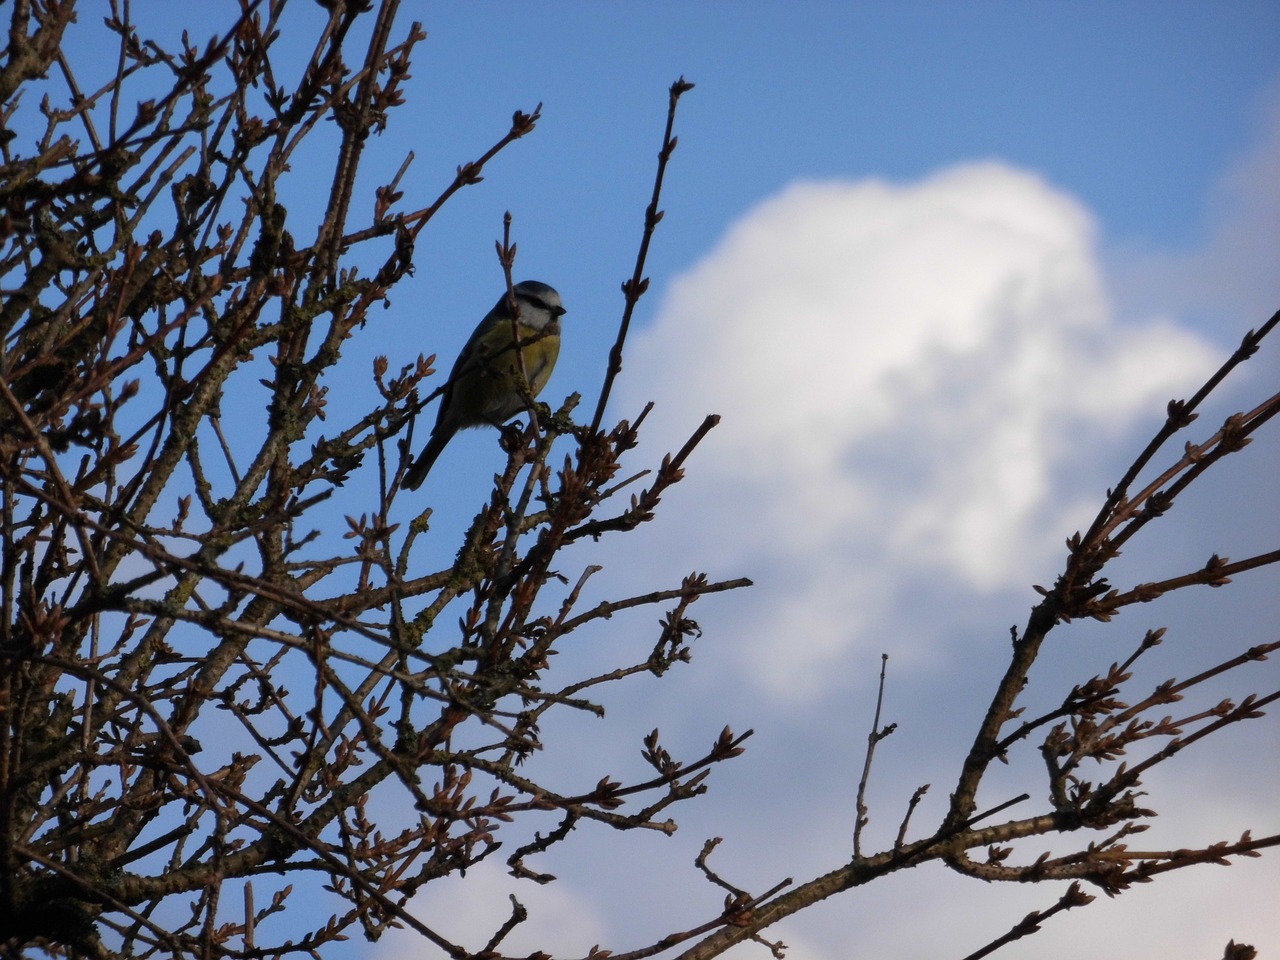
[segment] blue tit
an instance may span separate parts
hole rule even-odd
[[[488,425],[499,427],[526,408],[526,396],[521,387],[521,355],[529,395],[536,397],[549,379],[559,353],[562,315],[566,312],[556,289],[538,281],[522,281],[512,287],[517,308],[518,345],[513,335],[513,322],[505,293],[475,329],[455,362],[444,390],[435,423],[426,446],[407,471],[401,484],[405,489],[417,489],[442,451],[457,430]]]

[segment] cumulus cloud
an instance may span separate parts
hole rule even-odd
[[[1161,414],[1164,403],[1212,368],[1213,354],[1195,334],[1166,321],[1120,322],[1107,299],[1092,217],[1076,200],[1030,173],[994,162],[952,167],[914,184],[874,180],[795,183],[743,216],[710,253],[673,284],[654,323],[633,340],[626,381],[662,401],[646,440],[675,447],[706,411],[725,417],[696,457],[667,528],[679,535],[662,548],[704,566],[756,576],[760,585],[744,606],[744,661],[764,686],[802,694],[822,686],[824,666],[850,645],[866,641],[912,577],[981,593],[1027,583],[1061,552],[1061,538],[1082,522],[1099,489],[1071,489],[1070,478],[1100,458],[1097,445]]]

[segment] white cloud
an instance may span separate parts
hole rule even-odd
[[[711,252],[671,285],[652,325],[634,334],[615,412],[626,416],[651,397],[660,404],[642,433],[636,465],[650,465],[713,411],[725,417],[688,464],[687,479],[665,497],[656,523],[626,540],[626,562],[599,557],[607,566],[592,588],[616,574],[633,586],[638,569],[752,576],[755,589],[700,603],[693,614],[710,628],[680,686],[638,698],[636,710],[661,719],[664,738],[677,738],[706,715],[759,729],[740,770],[716,771],[722,814],[685,813],[676,843],[713,833],[727,837],[720,866],[736,882],[826,868],[851,813],[831,796],[856,778],[859,758],[845,755],[870,717],[880,649],[892,652],[885,719],[902,727],[876,754],[871,833],[890,831],[915,784],[935,784],[913,821],[921,831],[945,799],[954,761],[1001,655],[1004,631],[1030,604],[1029,583],[1053,578],[1064,536],[1088,520],[1104,488],[1163,416],[1165,400],[1189,394],[1223,357],[1180,321],[1115,308],[1092,217],[1079,203],[1031,173],[988,162],[952,168],[914,184],[842,181],[795,184],[742,216]],[[1232,866],[1195,868],[1050,920],[1042,933],[1011,948],[1020,956],[1049,960],[1091,952],[1118,956],[1215,955],[1231,936],[1261,946],[1276,939],[1274,857]],[[764,935],[802,946],[795,957],[844,956],[852,942],[867,955],[933,957],[976,948],[1029,912],[1049,906],[1065,887],[981,884],[934,866],[903,873],[789,919]],[[1275,769],[1232,757],[1220,743],[1199,767],[1183,754],[1174,782],[1149,782],[1160,817],[1135,847],[1155,849],[1233,837],[1250,824],[1265,833]],[[1116,649],[1075,631],[1037,666],[1036,696],[1052,698],[1117,657]],[[1154,681],[1203,670],[1196,617],[1178,627],[1177,612]],[[1039,762],[997,771],[985,787],[999,800],[1037,787]],[[1222,244],[1184,262],[1226,263],[1245,226],[1225,218],[1215,231]],[[1119,645],[1126,653],[1144,627],[1167,624],[1143,608]],[[920,925],[884,923],[907,903],[925,904]],[[1256,613],[1232,607],[1232,630],[1253,630]],[[674,871],[652,885],[667,891],[684,881]],[[1021,589],[1013,603],[991,591]]]
[[[653,325],[634,338],[628,364],[629,410],[650,395],[660,400],[644,449],[674,448],[707,411],[725,416],[691,463],[688,478],[664,518],[672,541],[662,549],[721,572],[757,575],[761,584],[742,605],[745,662],[764,686],[800,696],[824,686],[824,670],[842,650],[867,641],[894,594],[913,576],[979,593],[1029,583],[1061,550],[1061,538],[1085,520],[1081,496],[1097,497],[1099,482],[1078,492],[1063,483],[1102,460],[1097,444],[1132,427],[1138,417],[1156,423],[1168,398],[1183,393],[1212,367],[1213,355],[1197,336],[1166,321],[1119,324],[1106,296],[1092,219],[1079,203],[1034,175],[994,162],[953,167],[912,185],[873,180],[795,183],[742,217],[709,255],[674,283]]]

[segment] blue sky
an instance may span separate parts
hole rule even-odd
[[[997,157],[1038,170],[1075,194],[1121,231],[1183,244],[1196,240],[1201,215],[1184,198],[1207,191],[1227,157],[1246,148],[1256,129],[1259,90],[1275,78],[1268,52],[1280,22],[1273,4],[942,4],[651,4],[630,10],[613,4],[543,5],[490,4],[482,17],[462,4],[430,12],[430,55],[419,62],[417,76],[436,89],[426,115],[447,119],[452,141],[502,119],[506,105],[539,98],[548,104],[543,144],[529,174],[560,180],[553,168],[569,166],[578,177],[591,173],[565,161],[590,158],[620,173],[649,159],[608,149],[640,133],[662,104],[651,92],[682,73],[700,86],[684,107],[685,173],[673,183],[672,204],[692,193],[709,232],[749,202],[796,178],[869,172],[910,178],[961,158]],[[445,99],[438,84],[466,95]],[[695,227],[679,233],[706,241]]]
[[[668,279],[703,254],[742,212],[797,179],[877,177],[905,183],[958,162],[994,159],[1035,173],[1077,200],[1097,219],[1099,247],[1126,262],[1154,251],[1171,255],[1207,244],[1214,227],[1215,192],[1228,169],[1262,139],[1279,94],[1269,45],[1280,29],[1280,14],[1268,4],[650,4],[633,9],[609,3],[422,7],[429,37],[415,66],[416,99],[387,138],[401,138],[417,157],[407,182],[430,196],[458,163],[477,154],[503,129],[512,109],[545,103],[540,130],[494,162],[485,185],[456,199],[422,240],[425,256],[417,282],[444,314],[482,310],[492,298],[474,293],[476,267],[483,268],[504,209],[513,211],[525,276],[552,278],[576,306],[577,335],[567,346],[568,362],[596,363],[610,340],[619,278],[629,273],[670,82],[682,74],[699,85],[682,103],[678,150],[663,201],[668,213],[649,261],[658,300]],[[1112,293],[1137,310],[1158,311],[1174,307],[1154,283],[1141,290],[1114,277]],[[1227,319],[1200,305],[1186,321],[1209,325]],[[466,323],[445,332],[444,356],[467,335]],[[397,166],[400,157],[390,148],[384,165]]]
[[[750,596],[703,601],[695,615],[706,631],[692,667],[612,698],[609,723],[566,723],[573,755],[538,758],[548,776],[570,785],[626,771],[653,725],[692,753],[728,723],[759,731],[747,755],[713,778],[711,795],[686,812],[677,838],[583,836],[554,867],[565,879],[545,891],[478,869],[452,892],[427,891],[419,907],[479,947],[512,888],[535,910],[528,944],[572,956],[598,942],[625,947],[714,913],[719,900],[690,866],[705,837],[723,834],[722,865],[733,881],[758,887],[835,866],[830,840],[849,822],[881,650],[891,652],[890,706],[900,729],[878,753],[872,831],[892,831],[914,786],[935,784],[920,817],[936,812],[1008,638],[1062,558],[1061,544],[1160,421],[1167,398],[1188,395],[1248,329],[1280,306],[1275,252],[1280,248],[1280,5],[1273,3],[582,3],[402,4],[426,26],[403,107],[369,150],[368,194],[414,152],[404,207],[421,207],[505,131],[512,111],[544,103],[542,124],[450,202],[417,243],[417,275],[399,289],[378,330],[349,346],[356,372],[343,397],[367,393],[368,358],[438,352],[446,366],[502,286],[492,246],[510,209],[520,252],[515,275],[554,283],[568,307],[563,357],[543,399],[596,392],[633,261],[671,82],[681,74],[698,85],[683,101],[649,276],[613,417],[631,416],[650,397],[660,403],[633,463],[650,467],[710,411],[725,416],[650,530],[565,559],[606,564],[589,599],[664,586],[690,568],[758,581]],[[1274,858],[1174,877],[1067,917],[1002,956],[1048,960],[1086,955],[1210,956],[1232,936],[1264,948],[1280,943],[1273,903],[1280,884]],[[927,870],[806,914],[770,934],[792,944],[791,960],[838,960],[855,941],[877,957],[962,957],[1059,892],[985,887]],[[1127,652],[1149,625],[1177,626],[1145,684],[1210,664],[1217,636],[1229,650],[1274,637],[1276,574],[1262,571],[1229,588],[1127,613],[1110,633],[1088,625],[1047,649],[1035,696],[1050,700]],[[1237,558],[1275,547],[1277,442],[1263,439],[1124,558],[1135,579],[1185,572],[1216,550]],[[1227,737],[1211,756],[1196,755],[1166,817],[1172,843],[1233,837],[1247,826],[1276,829],[1270,800],[1280,786],[1274,722],[1263,740]],[[491,432],[458,436],[419,493],[438,509],[421,563],[447,562],[500,457]],[[559,659],[576,672],[652,642],[652,616],[624,618]],[[1275,343],[1203,419],[1206,425],[1269,392],[1263,374],[1277,369]],[[306,52],[322,19],[318,5],[294,3],[288,40]],[[371,486],[348,485],[334,515],[368,512]],[[321,202],[328,171],[299,178],[295,203]],[[410,938],[388,938],[377,960],[424,955]],[[1263,503],[1256,522],[1219,529],[1248,500]],[[139,16],[174,17],[186,5],[135,3]],[[260,398],[246,397],[229,413],[260,418]],[[1260,690],[1276,686],[1272,663],[1254,672]],[[233,17],[207,4],[209,27]],[[594,747],[610,760],[581,769]]]
[[[694,920],[688,904],[711,896],[687,866],[706,835],[727,835],[721,862],[736,879],[759,886],[833,866],[830,838],[847,822],[880,650],[891,652],[890,699],[901,727],[877,757],[875,829],[891,830],[912,787],[932,781],[937,805],[1002,655],[1008,626],[1025,618],[1032,583],[1052,580],[1064,537],[1081,524],[1173,396],[1188,394],[1244,331],[1280,305],[1275,269],[1280,79],[1273,54],[1280,9],[1268,4],[783,4],[496,5],[431,9],[418,69],[424,138],[415,167],[425,189],[501,129],[511,109],[545,103],[540,130],[492,165],[487,183],[452,203],[427,244],[418,279],[430,303],[475,314],[493,298],[476,292],[504,209],[515,213],[523,275],[555,282],[569,307],[564,358],[548,392],[593,394],[635,248],[670,81],[681,74],[698,85],[682,103],[660,230],[648,265],[654,293],[643,303],[614,416],[658,400],[636,467],[677,446],[707,411],[725,415],[652,529],[581,560],[605,563],[595,589],[652,589],[686,568],[755,578],[751,596],[703,602],[697,616],[709,631],[687,676],[610,702],[612,727],[566,727],[623,769],[630,755],[615,738],[654,726],[693,751],[726,721],[759,731],[752,749],[668,844],[591,836],[574,848],[557,891],[518,891],[543,911],[546,942],[637,944],[666,917]],[[1186,876],[1082,911],[1005,955],[1050,960],[1100,949],[1119,955],[1209,955],[1230,937],[1277,944],[1280,930],[1265,914],[1279,884],[1274,864]],[[856,941],[876,956],[961,956],[1047,900],[1048,892],[984,888],[927,870],[773,930],[800,960],[834,960]],[[1112,633],[1082,626],[1048,650],[1032,698],[1062,697],[1054,678],[1083,679],[1127,651],[1146,627],[1169,623],[1184,629],[1139,685],[1202,667],[1224,616],[1263,639],[1274,616],[1275,574],[1262,573],[1232,589],[1137,611]],[[1274,441],[1126,560],[1137,579],[1174,573],[1225,544],[1233,557],[1272,548],[1279,530],[1272,520],[1220,533],[1224,503],[1276,500],[1264,477],[1278,464]],[[1267,816],[1242,783],[1272,795],[1280,779],[1275,756],[1240,737],[1198,764],[1151,838],[1227,836]],[[459,438],[425,489],[441,503],[494,468],[489,439]],[[423,906],[480,924],[509,886],[482,873],[493,899],[463,886]],[[911,932],[875,921],[903,906],[921,921]],[[575,649],[582,670],[609,655]],[[648,636],[645,617],[613,629]],[[471,322],[440,332],[461,342]],[[639,892],[650,911],[621,907]],[[410,955],[402,940],[379,956]],[[1020,291],[992,313],[1002,289]]]

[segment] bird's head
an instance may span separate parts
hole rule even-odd
[[[560,295],[553,287],[538,281],[526,280],[514,285],[513,290],[520,312],[520,322],[536,330],[544,330],[549,324],[557,322],[565,312]]]

